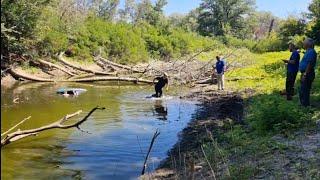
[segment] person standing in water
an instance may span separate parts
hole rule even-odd
[[[151,96],[154,97],[161,97],[163,92],[162,93],[162,88],[167,85],[166,91],[167,89],[168,91],[168,77],[166,73],[165,73],[160,77],[158,77],[154,78],[153,83],[154,85],[156,79],[157,81],[157,83],[155,85],[155,94]]]

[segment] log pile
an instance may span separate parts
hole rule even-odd
[[[79,66],[73,64],[64,59],[63,54],[64,53],[60,53],[58,57],[58,59],[61,63],[65,64],[65,65],[80,71],[82,72],[91,73],[95,75],[109,75],[113,76],[117,74],[113,73],[98,71],[89,69]]]
[[[41,68],[54,69],[64,72],[68,77],[63,79],[53,78],[46,78],[40,77],[23,72],[16,69],[12,67],[8,70],[11,75],[16,78],[26,80],[40,82],[84,82],[107,81],[112,81],[119,82],[121,81],[126,82],[141,83],[152,84],[153,81],[134,76],[129,77],[120,74],[114,70],[120,68],[130,72],[130,74],[135,73],[140,73],[140,71],[134,69],[128,66],[117,64],[102,58],[104,60],[104,64],[108,63],[112,69],[107,69],[105,68],[100,71],[98,70],[94,70],[74,64],[68,61],[64,58],[63,53],[59,53],[58,60],[63,65],[58,65],[52,62],[49,62],[44,60],[32,61],[34,65],[41,67]],[[109,70],[114,71],[114,72],[107,71]]]
[[[11,67],[9,71],[15,78],[40,82],[84,82],[107,81],[121,81],[137,83],[142,83],[153,84],[152,80],[148,80],[160,75],[164,73],[168,74],[169,78],[171,84],[175,84],[182,85],[198,83],[202,84],[205,83],[211,83],[214,81],[215,77],[213,70],[215,62],[215,58],[206,62],[197,60],[197,56],[206,51],[204,50],[192,55],[184,60],[176,60],[167,62],[159,61],[152,61],[147,64],[142,64],[135,66],[129,66],[116,63],[100,56],[94,57],[95,62],[101,70],[95,70],[75,64],[69,61],[64,57],[64,53],[60,53],[57,58],[61,65],[43,60],[34,61],[40,66],[61,71],[69,77],[57,79],[56,77],[50,78],[37,77],[37,76],[24,73]],[[234,65],[232,62],[228,62],[228,70],[232,69]],[[225,56],[226,57],[231,56],[233,52],[232,52]]]

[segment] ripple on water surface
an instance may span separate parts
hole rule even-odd
[[[77,177],[83,177],[87,179],[135,179],[140,175],[144,158],[154,132],[159,129],[161,133],[153,147],[148,163],[147,172],[154,170],[167,155],[167,151],[178,141],[177,134],[188,124],[197,108],[195,103],[184,101],[169,95],[160,99],[150,99],[144,98],[152,93],[153,87],[125,86],[112,86],[97,88],[91,86],[77,85],[80,89],[85,87],[88,91],[75,98],[64,98],[55,94],[55,90],[63,85],[57,84],[45,84],[38,87],[14,89],[1,92],[1,112],[1,119],[2,131],[8,128],[30,114],[33,118],[22,128],[31,128],[38,127],[58,119],[64,115],[80,109],[84,110],[83,116],[93,107],[97,105],[105,106],[108,110],[96,112],[80,127],[89,133],[80,132],[75,129],[48,131],[37,137],[24,140],[11,145],[1,150],[2,178],[44,179],[50,177],[70,179]],[[22,98],[29,97],[30,101],[26,100],[18,104],[11,104],[12,98],[17,96]]]

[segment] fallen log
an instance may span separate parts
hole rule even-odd
[[[213,83],[212,78],[207,78],[207,79],[196,81],[195,84],[209,84]]]
[[[85,74],[83,74],[75,76],[68,78],[68,80],[78,79],[85,78],[93,77],[96,75],[89,73]]]
[[[101,57],[98,57],[100,60],[101,61],[106,64],[108,64],[117,68],[129,70],[135,73],[142,73],[145,71],[141,71],[139,70],[133,69],[133,67],[128,66],[119,64],[106,59]]]
[[[63,54],[65,53],[60,53],[58,56],[58,60],[62,63],[70,67],[78,70],[81,71],[94,74],[97,75],[116,75],[116,73],[111,73],[99,71],[95,71],[95,70],[88,69],[78,66],[66,61],[63,57]]]
[[[1,148],[15,141],[25,138],[25,137],[37,135],[39,133],[46,130],[53,129],[66,129],[75,127],[76,128],[80,130],[81,130],[79,126],[87,120],[91,115],[91,114],[97,110],[103,110],[106,108],[102,107],[98,107],[98,106],[94,108],[81,120],[70,124],[64,124],[70,118],[80,114],[82,111],[80,110],[72,114],[68,115],[57,121],[52,123],[38,128],[26,130],[22,130],[22,132],[20,129],[16,131],[5,136],[5,138],[1,139]],[[15,127],[18,125],[14,126]]]
[[[25,74],[17,72],[17,71],[12,68],[10,68],[9,71],[10,74],[14,77],[18,79],[21,78],[27,80],[35,81],[40,82],[55,82],[55,81],[51,79],[41,78]]]
[[[123,77],[112,77],[108,76],[110,77],[100,77],[84,78],[78,79],[66,80],[63,82],[86,82],[103,81],[119,81],[130,82],[137,83],[141,82],[139,83],[153,84],[153,81],[149,80],[141,79],[137,78]]]
[[[65,73],[71,76],[73,76],[77,75],[73,73],[58,65],[54,64],[50,62],[49,62],[39,59],[38,62],[43,65],[47,66],[51,68],[54,68],[60,70]]]
[[[95,62],[98,66],[104,70],[108,69],[107,68],[105,64],[100,61],[95,61]]]
[[[144,79],[127,77],[114,77],[110,76],[94,77],[87,78],[71,79],[61,79],[63,80],[57,79],[49,79],[41,78],[34,76],[29,75],[17,72],[12,67],[10,70],[11,75],[17,78],[20,78],[33,81],[42,82],[86,82],[105,81],[121,81],[128,82],[139,83],[153,84],[153,81]]]

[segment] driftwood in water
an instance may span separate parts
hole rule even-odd
[[[37,61],[41,64],[50,68],[54,68],[60,70],[65,73],[71,76],[75,76],[76,74],[69,71],[63,67],[60,66],[47,61],[45,61],[40,59]]]
[[[57,121],[47,125],[38,128],[26,130],[22,130],[22,131],[19,129],[16,131],[7,135],[2,139],[1,140],[1,147],[2,147],[11,143],[12,142],[16,141],[29,136],[33,136],[43,131],[51,129],[66,129],[75,127],[81,130],[79,126],[87,120],[91,115],[91,114],[97,110],[103,110],[106,108],[102,107],[95,107],[81,120],[78,121],[70,124],[65,124],[70,118],[80,114],[82,112],[81,110],[69,115],[67,115],[61,119]],[[10,128],[10,132],[11,131],[20,124],[22,123],[20,122],[12,128]],[[9,131],[5,132],[8,133],[8,132]]]
[[[145,158],[142,171],[141,175],[144,175],[145,174],[145,170],[147,166],[147,161],[148,159],[153,146],[154,142],[156,139],[160,134],[160,132],[158,130],[158,128],[154,134],[149,147],[147,154]]]
[[[95,71],[95,70],[88,69],[78,66],[66,61],[63,57],[63,54],[65,53],[60,53],[58,57],[58,60],[64,64],[70,67],[83,72],[91,73],[97,75],[116,75],[116,73],[111,73],[99,71]]]
[[[100,61],[101,61],[106,64],[108,64],[117,68],[129,70],[135,73],[143,73],[143,71],[137,70],[132,67],[124,65],[119,64],[106,59],[101,57],[98,57]]]
[[[51,79],[41,78],[34,76],[21,73],[18,72],[11,68],[10,70],[9,70],[12,75],[17,78],[20,78],[33,81],[42,82],[86,82],[105,81],[120,81],[138,83],[142,83],[153,84],[153,81],[144,79],[129,77],[120,77],[104,76],[98,77],[96,76],[87,78],[71,79],[61,79],[63,80],[57,79]]]

